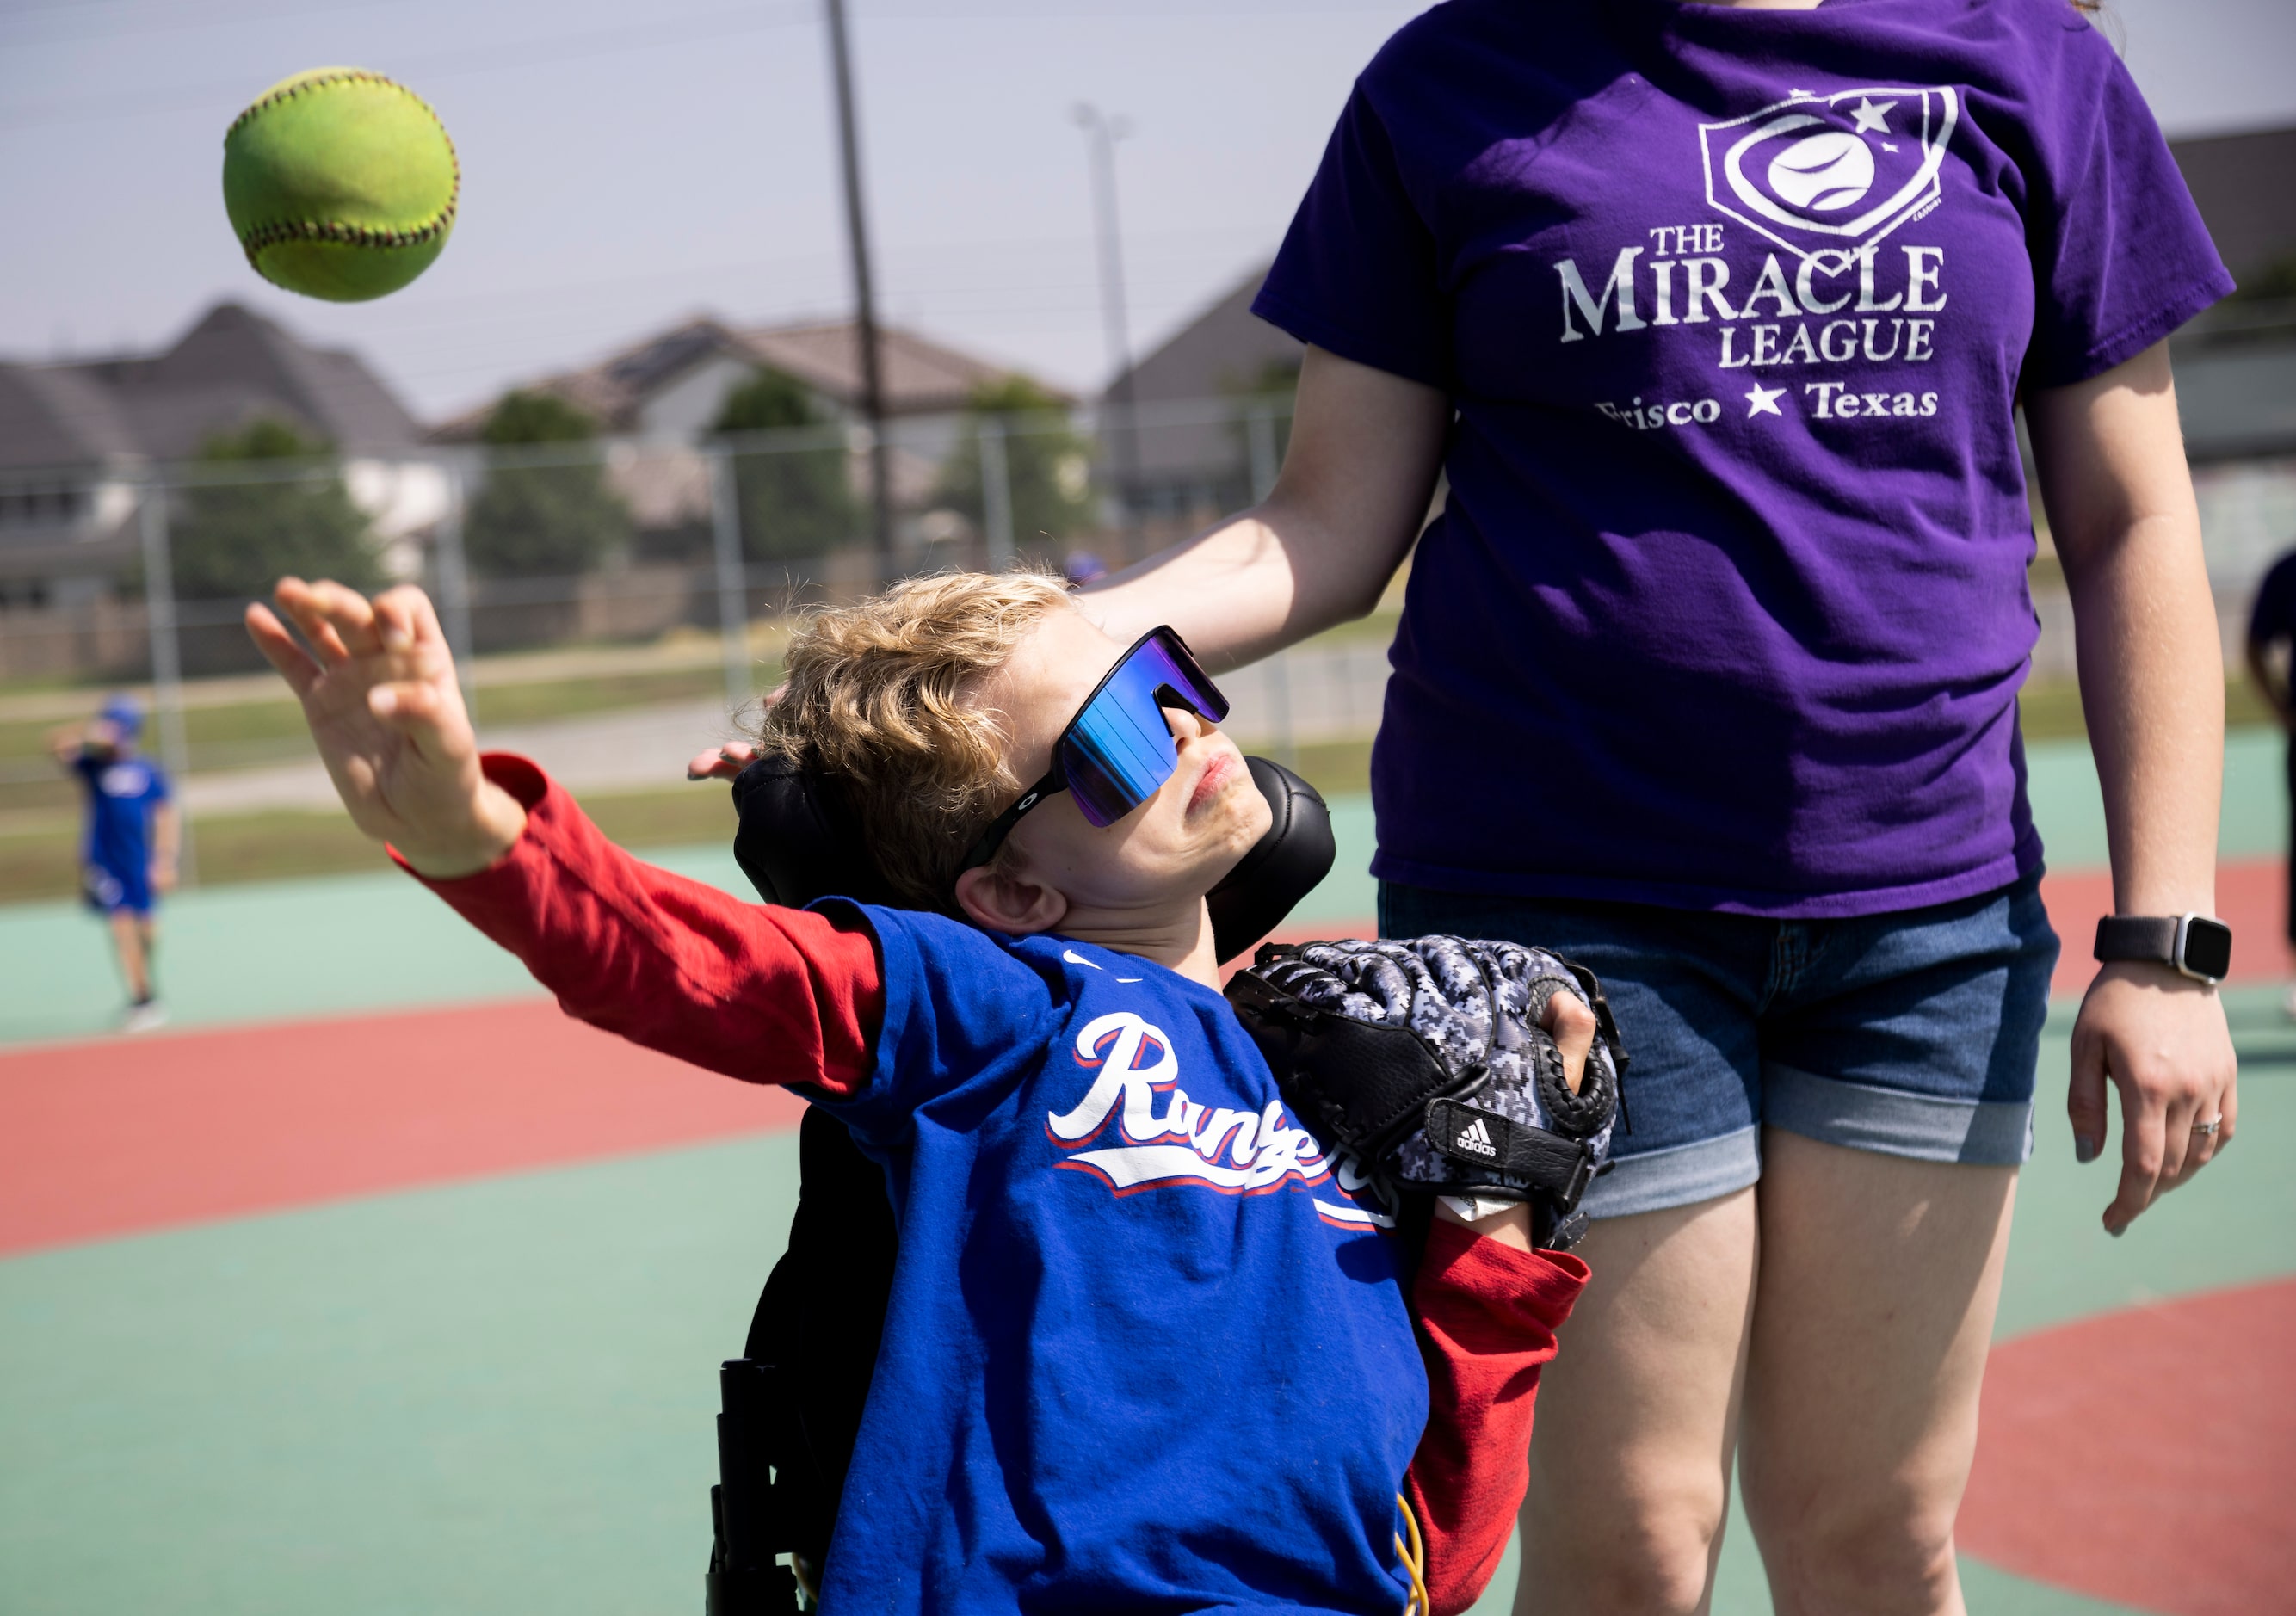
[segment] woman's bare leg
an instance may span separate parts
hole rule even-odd
[[[1759,1259],[1754,1190],[1684,1208],[1605,1219],[1595,1225],[1579,1248],[1595,1276],[1564,1331],[1562,1350],[1543,1376],[1521,1529],[1522,1571],[1515,1608],[1518,1616],[1601,1612],[1609,1616],[1702,1612],[1727,1503],[1729,1465]]]
[[[1954,1555],[1954,1524],[1975,1448],[1980,1385],[2000,1287],[2017,1172],[2013,1168],[1931,1163],[1852,1150],[1775,1129],[1767,1130],[1759,1200],[1762,1255],[1745,1377],[1739,1465],[1748,1517],[1762,1551],[1778,1616],[1843,1612],[1956,1616],[1964,1610]]]

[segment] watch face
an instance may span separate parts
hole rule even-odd
[[[2227,975],[2231,958],[2232,935],[2229,928],[2218,921],[2196,916],[2188,920],[2184,928],[2182,963],[2185,971],[2219,981]]]

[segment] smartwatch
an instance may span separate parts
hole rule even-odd
[[[2185,977],[2213,985],[2222,982],[2231,962],[2232,932],[2222,921],[2194,913],[2179,916],[2105,916],[2098,922],[2094,954],[2099,962],[2136,961],[2167,964]]]

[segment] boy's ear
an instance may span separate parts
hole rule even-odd
[[[1042,882],[1005,871],[1001,860],[964,871],[955,882],[955,896],[964,915],[986,929],[1014,935],[1029,935],[1050,930],[1063,918],[1069,906],[1065,895]]]

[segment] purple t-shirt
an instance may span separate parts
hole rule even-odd
[[[1751,11],[1659,0],[1451,0],[1405,27],[1363,74],[1254,309],[1305,341],[1448,392],[1447,507],[1417,547],[1373,770],[1382,878],[1454,890],[1591,898],[1801,917],[1873,913],[1949,900],[2002,886],[2040,863],[2024,793],[2015,702],[2037,628],[2024,579],[2034,543],[2012,409],[2020,390],[2087,380],[2147,348],[2232,288],[2150,112],[2110,47],[2067,0],[1831,0],[1816,12]]]

